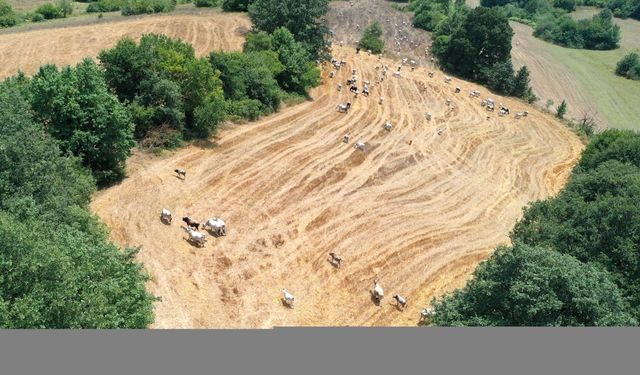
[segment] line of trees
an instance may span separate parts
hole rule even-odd
[[[608,130],[595,137],[585,150],[567,185],[558,196],[533,203],[528,207],[510,235],[513,246],[498,249],[493,256],[479,266],[465,287],[433,302],[436,312],[434,323],[439,325],[578,326],[603,326],[638,325],[640,315],[640,134],[630,131]]]
[[[434,40],[432,50],[443,69],[464,78],[486,85],[491,89],[501,94],[519,97],[532,102],[536,99],[529,85],[530,81],[528,68],[524,66],[515,73],[510,54],[513,32],[506,17],[496,9],[481,7],[471,9],[465,5],[463,1],[440,0],[433,2],[427,0],[414,2],[416,15],[413,25],[433,31]]]

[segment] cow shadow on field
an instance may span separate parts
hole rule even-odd
[[[370,291],[370,299],[373,304],[379,307],[381,307],[381,300],[378,300],[375,296],[374,292],[371,289]]]

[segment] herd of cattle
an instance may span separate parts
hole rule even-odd
[[[201,226],[202,230],[207,230],[215,237],[226,236],[226,225],[225,221],[218,217],[210,218],[202,225],[196,221],[186,216],[182,218],[186,225],[185,230],[188,234],[187,240],[197,246],[202,247],[204,246],[207,240],[206,233],[199,231]],[[170,225],[172,221],[172,214],[170,210],[166,208],[162,208],[160,216],[160,220],[165,223]],[[175,169],[174,172],[184,180],[186,177],[186,171],[181,169]]]
[[[362,89],[358,87],[358,78],[356,69],[351,69],[351,78],[347,79],[346,83],[350,91],[357,99],[361,92],[366,98],[371,94],[370,81],[364,79]],[[334,78],[338,71],[348,64],[346,61],[333,58],[331,61],[332,69],[329,74],[329,78]],[[409,65],[413,72],[417,65],[416,61],[404,58],[393,73],[394,77],[400,78],[403,65]],[[381,72],[380,76],[376,78],[374,85],[382,83],[387,75],[389,69],[388,65],[381,64],[375,67],[376,71]],[[480,105],[490,112],[494,112],[496,104],[491,98],[481,100]],[[337,105],[337,110],[342,113],[348,113],[353,104],[349,101]],[[500,110],[498,115],[501,117],[510,115],[510,109],[499,102]],[[364,151],[365,143],[361,140],[354,144],[354,148],[358,150]],[[479,98],[481,93],[477,90],[473,90],[469,92],[469,97],[474,98]],[[515,118],[520,119],[528,116],[528,111],[524,111],[516,113]],[[384,129],[388,131],[392,129],[392,124],[387,121],[383,125]],[[426,112],[424,117],[430,122],[433,116],[430,112]],[[343,143],[348,143],[350,138],[350,134],[345,134],[343,138]],[[445,75],[444,82],[448,84],[452,82],[452,78]],[[445,102],[448,108],[452,106],[452,100],[447,98]],[[438,135],[441,135],[446,128],[441,127],[436,130]],[[454,90],[454,94],[458,94],[462,91],[458,85]],[[433,78],[436,72],[430,71],[427,74],[429,78]],[[384,103],[384,97],[380,96],[378,101],[379,105]],[[343,85],[339,83],[337,86],[337,91],[342,91]],[[356,48],[356,55],[360,52],[360,48]],[[372,51],[367,51],[369,55]],[[426,85],[422,85],[426,90]],[[488,121],[491,116],[487,116]],[[409,145],[413,142],[409,140]]]

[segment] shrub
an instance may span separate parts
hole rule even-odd
[[[18,18],[10,5],[3,0],[0,0],[0,27],[10,27],[16,25],[18,22]]]
[[[122,15],[128,16],[126,15],[149,14],[154,13],[169,12],[174,10],[176,5],[176,0],[125,0],[123,5],[121,9]]]
[[[363,49],[367,50],[371,50],[375,54],[379,54],[383,52],[384,48],[384,43],[381,38],[383,31],[381,26],[379,22],[375,21],[371,25],[364,29],[362,38],[359,42],[358,46]]]
[[[570,12],[575,11],[576,7],[576,3],[575,0],[554,0],[553,2],[553,6],[557,8],[563,9]]]
[[[63,18],[63,9],[59,6],[55,4],[51,3],[41,4],[38,8],[36,8],[35,12],[40,14],[46,19]]]
[[[252,4],[254,0],[223,0],[222,3],[222,9],[225,11],[247,11],[250,4],[251,5]]]
[[[626,55],[617,63],[616,70],[616,74],[630,79],[636,80],[640,80],[640,54],[633,52]]]
[[[198,7],[215,7],[219,5],[219,0],[195,0],[195,6]]]
[[[105,12],[111,12],[121,10],[125,0],[98,0],[100,1],[93,2],[88,5],[86,11],[89,13],[94,12],[98,13]]]

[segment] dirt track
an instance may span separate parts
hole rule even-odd
[[[235,14],[225,14],[218,12],[207,12],[201,15],[165,15],[128,19],[114,22],[46,29],[0,35],[0,59],[3,63],[0,67],[0,78],[13,75],[20,69],[28,74],[34,74],[42,64],[51,63],[62,66],[76,63],[86,56],[95,57],[101,50],[115,45],[120,38],[127,36],[137,39],[144,33],[158,33],[181,39],[193,45],[198,55],[202,55],[217,49],[239,49],[244,39],[239,30],[250,28],[251,24],[246,17]]]
[[[551,117],[529,108],[529,117],[519,120],[492,115],[488,121],[478,99],[467,96],[471,89],[485,89],[458,80],[446,85],[440,72],[428,79],[425,69],[403,70],[403,78],[388,77],[382,84],[373,86],[372,97],[353,99],[346,89],[338,93],[336,83],[345,81],[354,66],[362,78],[374,82],[378,57],[354,54],[350,47],[333,51],[349,63],[333,80],[324,73],[326,83],[312,93],[315,100],[287,109],[257,123],[229,126],[221,131],[215,148],[191,146],[167,157],[133,156],[129,162],[129,177],[119,185],[99,193],[91,207],[112,229],[112,238],[121,245],[143,245],[139,258],[154,277],[149,289],[164,299],[157,304],[155,327],[262,327],[308,325],[416,325],[420,310],[433,297],[462,285],[478,263],[490,255],[495,246],[508,240],[507,234],[527,203],[559,191],[583,147],[579,139]],[[227,237],[211,238],[203,250],[186,243],[179,218],[186,215],[202,220],[221,215],[229,225]],[[371,302],[369,291],[376,276],[388,295],[379,308]],[[279,301],[284,286],[296,296],[296,307],[289,311]],[[408,298],[409,306],[405,312],[398,312],[390,297],[397,292]],[[175,214],[171,226],[160,224],[159,213],[164,206]],[[337,270],[327,260],[331,250],[344,257],[344,266]],[[526,109],[518,101],[492,96],[515,112]],[[337,113],[335,106],[350,99],[354,105],[349,114]],[[178,167],[187,169],[186,181],[178,180],[171,171]],[[354,141],[366,141],[365,153],[353,149]],[[386,119],[395,126],[389,133],[381,128]],[[349,131],[352,141],[345,145],[340,138]],[[446,107],[445,98],[452,98],[453,110]],[[424,120],[426,110],[434,114],[431,121]],[[462,86],[462,94],[452,93],[456,85]],[[386,99],[382,106],[376,100],[381,94]],[[393,67],[397,62],[382,60]]]

